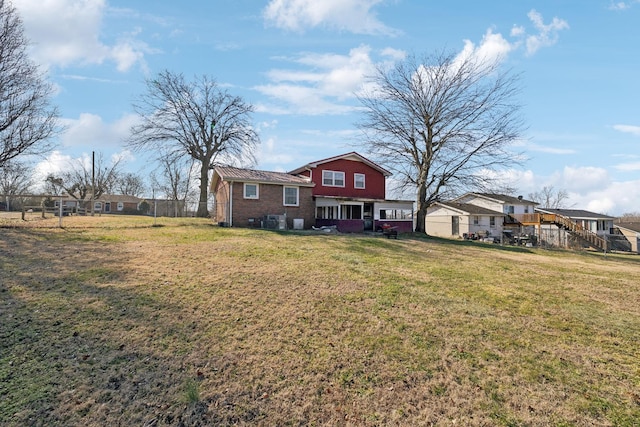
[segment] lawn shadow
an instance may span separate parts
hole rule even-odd
[[[0,424],[10,426],[33,425],[101,425],[107,420],[127,420],[128,425],[141,425],[154,421],[169,424],[180,423],[204,413],[201,402],[185,405],[183,388],[196,379],[195,372],[183,363],[190,349],[187,337],[194,326],[187,316],[182,316],[188,309],[174,301],[170,303],[132,285],[130,272],[126,270],[128,256],[117,245],[85,241],[68,242],[63,239],[50,239],[47,231],[35,229],[15,229],[0,233],[0,307],[2,311],[0,365],[9,369],[0,369]]]

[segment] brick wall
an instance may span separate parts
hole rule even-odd
[[[304,218],[304,228],[308,229],[315,224],[315,203],[312,196],[312,187],[299,187],[299,206],[284,206],[283,201],[283,186],[272,184],[259,184],[259,199],[245,199],[243,196],[243,182],[235,182],[233,186],[233,226],[240,227],[247,227],[252,226],[249,218],[261,218],[266,215],[282,215],[286,213],[287,219],[287,228],[293,228],[293,218]],[[252,224],[259,226],[259,222]]]

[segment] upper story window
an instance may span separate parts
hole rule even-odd
[[[283,204],[286,206],[299,206],[299,187],[286,187],[286,185],[283,189]]]
[[[323,186],[327,186],[344,187],[345,185],[345,174],[344,172],[324,170],[322,174],[322,180]]]
[[[354,188],[359,189],[365,189],[365,174],[355,173],[354,176]]]
[[[245,199],[258,199],[259,197],[258,188],[258,184],[246,183],[244,185],[244,189],[243,193]]]

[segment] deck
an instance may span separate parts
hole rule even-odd
[[[544,224],[553,224],[584,240],[595,247],[605,251],[607,250],[607,241],[597,234],[585,228],[568,217],[562,215],[554,214],[532,213],[534,214],[510,214],[505,220],[505,225],[512,225],[535,226],[539,228]]]

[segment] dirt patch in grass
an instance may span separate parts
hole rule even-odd
[[[36,227],[0,229],[0,424],[12,426],[203,425],[632,425],[640,418],[639,308],[638,258],[530,250],[514,251],[488,245],[456,244],[420,238],[387,239],[353,235],[314,235],[220,228],[196,219],[161,219],[104,216],[64,218],[64,229],[57,228],[57,219],[38,221]]]

